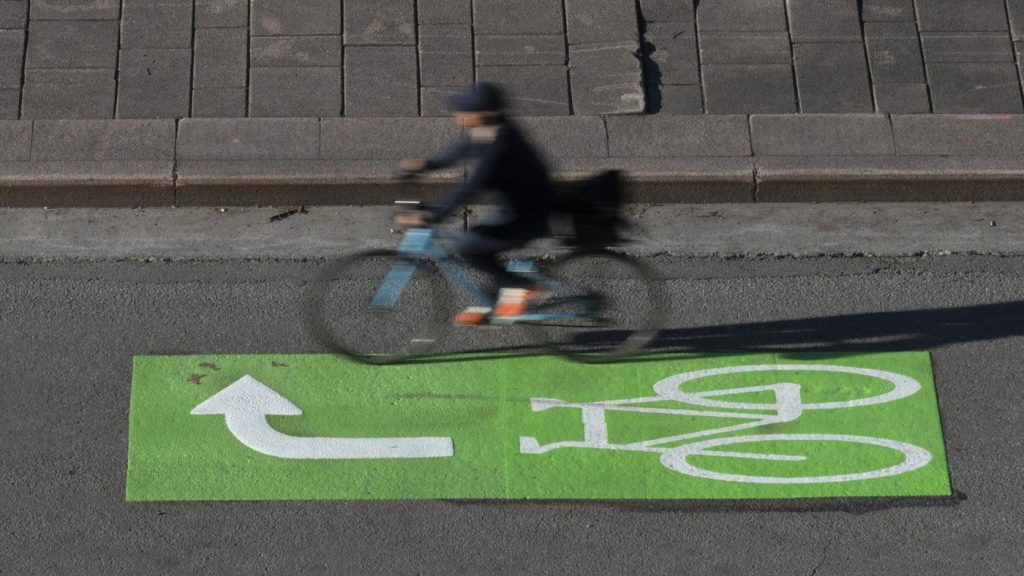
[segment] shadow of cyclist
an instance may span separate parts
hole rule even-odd
[[[959,343],[1000,339],[1024,335],[1024,300],[953,308],[941,308],[888,312],[865,313],[811,318],[663,330],[654,346],[656,351],[747,352],[814,351],[861,352],[929,349]]]
[[[665,353],[734,353],[743,352],[838,353],[925,350],[961,343],[987,341],[1024,336],[1024,300],[973,306],[854,314],[663,330],[648,351],[656,354],[621,361],[653,361],[665,359]],[[419,359],[415,362],[450,362],[504,357],[510,353],[544,353],[538,346],[516,346],[512,347],[478,349],[462,354]]]

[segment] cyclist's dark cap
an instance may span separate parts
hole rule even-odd
[[[455,112],[498,112],[504,109],[505,105],[500,89],[495,85],[486,82],[478,84],[453,98],[450,103],[450,109]]]

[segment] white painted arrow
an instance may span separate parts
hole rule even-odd
[[[328,438],[290,436],[274,430],[265,419],[269,415],[296,416],[302,414],[302,410],[284,397],[248,374],[195,407],[190,414],[197,415],[224,415],[228,428],[241,443],[258,452],[279,458],[296,459],[373,459],[451,457],[454,453],[453,439],[449,437],[365,438]]]

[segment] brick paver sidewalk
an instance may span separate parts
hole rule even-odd
[[[694,114],[827,112],[946,113],[1024,113],[1018,60],[1024,41],[1024,0],[369,0],[367,0],[0,0],[0,118],[394,117],[441,115],[448,96],[477,79],[507,84],[518,112],[529,115],[598,115],[620,113]]]
[[[1024,45],[1024,0],[0,0],[0,206],[109,205],[122,206],[383,203],[400,197],[430,199],[464,176],[457,169],[412,183],[395,178],[399,158],[432,154],[458,135],[444,108],[448,97],[478,79],[502,83],[509,89],[514,110],[560,180],[574,180],[607,169],[623,170],[631,199],[648,202],[693,202],[921,200],[1024,200],[1024,109],[1018,60]]]

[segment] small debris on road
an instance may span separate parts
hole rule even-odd
[[[275,215],[270,218],[270,221],[273,222],[279,221],[298,213],[305,214],[309,213],[305,206],[299,206],[301,207],[289,209],[285,211]]]

